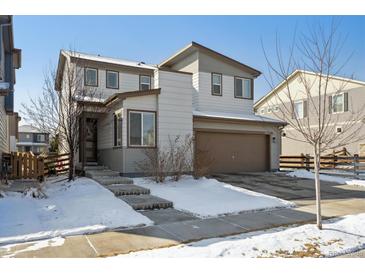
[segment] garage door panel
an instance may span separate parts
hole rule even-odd
[[[196,137],[196,145],[197,151],[202,151],[210,158],[209,167],[209,171],[212,173],[230,173],[250,171],[250,172],[259,171],[267,171],[269,168],[269,148],[268,137],[267,135],[253,134],[229,133],[213,132],[197,132]]]

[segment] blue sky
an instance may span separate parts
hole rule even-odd
[[[276,32],[284,46],[290,44],[295,28],[301,32],[307,32],[308,25],[319,23],[327,25],[331,22],[332,17],[296,16],[14,16],[14,24],[15,46],[22,49],[22,68],[17,71],[17,80],[15,96],[15,109],[19,111],[22,103],[27,103],[30,97],[38,96],[42,89],[45,69],[51,64],[56,65],[60,48],[72,48],[82,52],[93,53],[107,56],[133,60],[143,61],[147,63],[157,64],[190,42],[195,41],[255,68],[263,72],[267,72],[266,64],[261,47],[262,38],[268,51],[274,46]],[[355,52],[352,58],[345,69],[349,73],[353,73],[356,79],[365,80],[365,16],[343,16],[335,19],[341,20],[341,32],[348,36],[344,52]],[[255,96],[256,100],[269,91],[269,87],[262,75],[255,82]]]

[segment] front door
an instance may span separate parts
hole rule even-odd
[[[96,162],[97,160],[97,119],[91,118],[86,118],[85,129],[85,154],[86,162]]]

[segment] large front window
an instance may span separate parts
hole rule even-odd
[[[98,86],[98,70],[94,68],[85,68],[85,85],[88,86]]]
[[[155,112],[130,111],[129,111],[129,137],[128,135],[129,141],[129,146],[142,147],[154,147],[156,138],[155,139],[156,129],[156,116]]]
[[[212,94],[215,95],[222,95],[222,75],[217,73],[212,73]]]
[[[253,99],[251,79],[248,79],[239,77],[235,77],[235,96],[236,98]]]
[[[340,94],[332,96],[332,109],[333,113],[343,112],[344,110],[344,94]]]

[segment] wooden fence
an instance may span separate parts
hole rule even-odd
[[[54,155],[50,155],[44,158],[44,172],[45,176],[51,175],[54,174],[61,174],[67,172],[69,169],[70,158],[70,154],[66,153],[64,154]]]
[[[44,174],[44,161],[42,158],[38,157],[31,152],[13,152],[7,155],[9,160],[10,167],[8,171],[9,179],[36,179],[43,180]]]
[[[37,179],[42,181],[44,177],[53,174],[61,174],[69,170],[69,166],[70,156],[68,153],[57,155],[41,156],[37,156],[30,152],[14,152],[10,153],[3,153],[2,155],[1,180],[26,179]]]
[[[327,156],[321,156],[320,161],[320,165],[321,169],[329,169],[327,170],[334,169],[344,171],[349,171],[353,172],[357,174],[361,172],[365,172],[365,157],[361,157],[357,155],[351,156],[345,156],[329,155]],[[314,158],[309,155],[300,154],[302,155],[289,155],[291,156],[281,155],[280,158],[280,169],[304,169],[309,170],[314,168]]]

